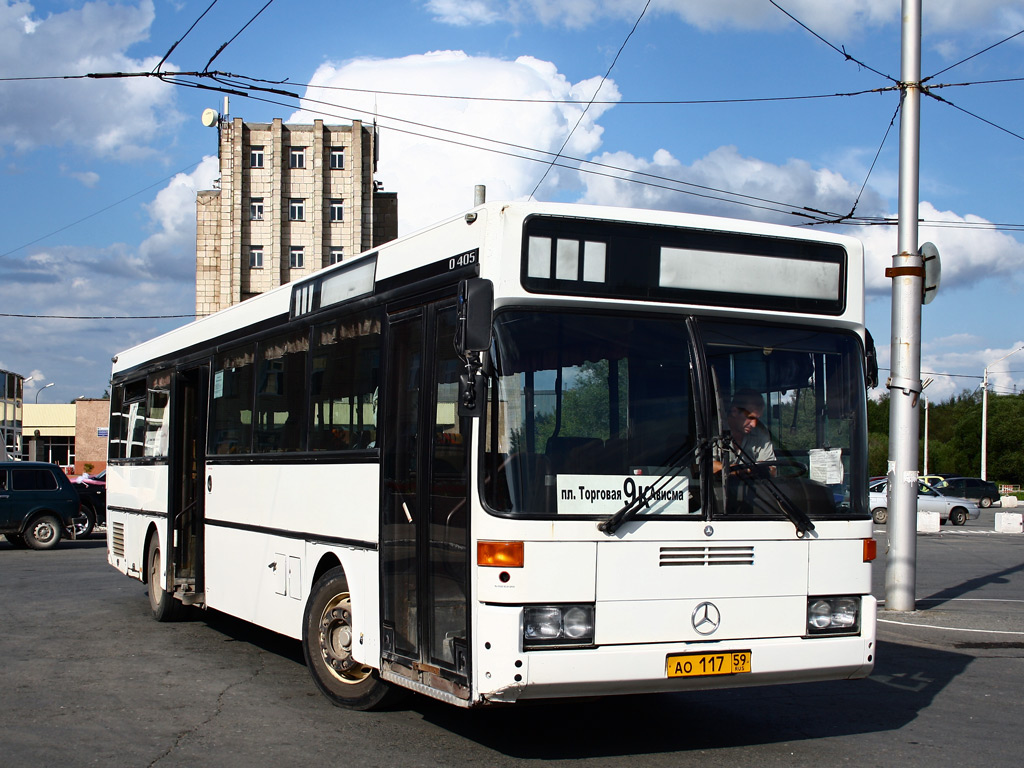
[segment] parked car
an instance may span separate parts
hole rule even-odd
[[[978,478],[955,476],[945,477],[942,482],[934,484],[935,489],[943,494],[976,500],[981,507],[988,508],[993,504],[1000,501],[1000,494],[998,488],[994,483]]]
[[[937,473],[931,474],[921,475],[919,479],[932,486],[937,488],[940,483],[944,482],[947,478],[958,477],[955,473]]]
[[[83,514],[85,518],[75,530],[75,537],[85,537],[98,525],[105,525],[106,503],[105,470],[96,476],[83,475],[75,479],[72,483],[79,496]]]
[[[965,498],[943,495],[923,481],[918,481],[918,512],[938,512],[941,524],[945,524],[947,520],[954,525],[964,525],[968,519],[977,519],[980,515],[980,510],[975,502]],[[886,524],[888,517],[888,505],[886,489],[887,480],[882,480],[869,485],[869,502],[873,518],[876,524]]]
[[[81,518],[79,496],[62,470],[56,465],[40,462],[0,462],[0,531],[12,545],[19,548],[50,549],[57,545],[65,531],[79,524]]]

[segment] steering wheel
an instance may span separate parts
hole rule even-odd
[[[807,475],[808,471],[807,467],[802,463],[793,459],[776,459],[774,460],[757,462],[753,464],[745,464],[733,465],[730,470],[730,474],[741,474],[745,472],[756,477],[765,474],[770,468],[789,469],[794,471],[788,476],[798,477]]]

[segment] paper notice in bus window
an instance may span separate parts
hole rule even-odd
[[[840,449],[810,449],[809,454],[810,465],[809,474],[810,479],[829,485],[837,485],[843,482],[844,474]]]
[[[641,515],[682,515],[699,514],[699,510],[690,511],[689,476],[686,472],[674,477],[666,477],[659,474],[629,475],[625,476],[607,475],[575,475],[561,474],[556,476],[557,509],[560,515],[590,515],[609,516],[616,513],[629,502],[637,501],[642,507],[636,512]]]
[[[217,371],[214,376],[213,395],[215,399],[219,398],[223,396],[224,382],[224,371]]]

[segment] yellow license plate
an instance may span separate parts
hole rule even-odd
[[[751,672],[751,665],[752,653],[748,650],[728,651],[720,653],[699,653],[676,655],[672,655],[667,658],[667,677],[688,677],[746,673]]]

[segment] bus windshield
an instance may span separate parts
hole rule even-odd
[[[484,444],[484,496],[491,512],[523,517],[610,516],[630,502],[641,501],[636,517],[712,519],[719,516],[781,519],[780,494],[812,519],[866,517],[866,470],[859,458],[864,439],[864,383],[859,342],[853,334],[790,326],[698,321],[696,339],[684,318],[645,317],[602,314],[508,311],[496,316]],[[737,424],[737,408],[744,412],[747,428]]]

